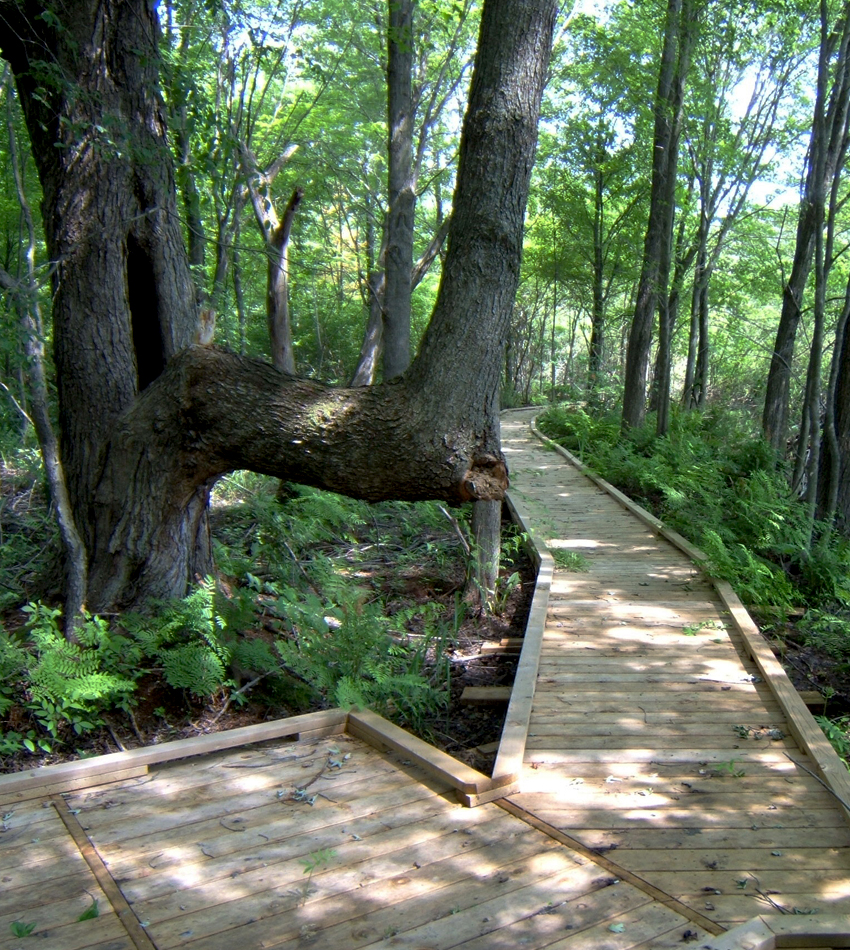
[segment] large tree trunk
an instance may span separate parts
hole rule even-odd
[[[4,2],[0,7],[3,16],[2,53],[13,69],[43,191],[43,217],[50,260],[56,262],[53,280],[53,331],[62,450],[72,503],[89,548],[95,547],[89,502],[100,479],[104,450],[119,416],[133,407],[140,393],[160,375],[170,359],[192,342],[197,324],[195,294],[176,213],[174,180],[158,86],[157,23],[150,4],[78,0],[54,28],[39,3]]]
[[[336,390],[280,373],[271,366],[216,349],[190,345],[197,325],[192,283],[177,225],[173,179],[156,85],[156,22],[150,5],[139,0],[78,0],[61,30],[39,16],[40,4],[0,0],[0,14],[7,25],[0,42],[16,76],[43,188],[49,253],[58,264],[54,291],[56,356],[63,442],[75,515],[85,530],[89,559],[89,607],[99,611],[157,596],[181,596],[195,574],[210,569],[205,514],[209,486],[224,472],[244,468],[373,500],[384,498],[500,499],[508,483],[498,433],[499,374],[504,341],[519,275],[525,207],[536,141],[537,117],[555,21],[556,0],[486,0],[460,155],[449,244],[437,302],[417,360],[400,380],[372,388]],[[39,72],[46,48],[65,75],[60,83]]]

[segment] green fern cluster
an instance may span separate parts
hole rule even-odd
[[[351,599],[337,605],[326,605],[313,595],[299,595],[291,589],[280,602],[280,610],[290,617],[295,634],[292,639],[279,639],[275,646],[285,668],[310,685],[327,705],[366,706],[410,724],[421,724],[422,719],[444,707],[448,697],[445,689],[424,676],[424,655],[432,639],[427,633],[420,648],[413,648],[403,639],[391,633],[392,621],[386,617],[378,604]],[[394,619],[397,624],[405,619],[398,614]]]
[[[207,577],[184,599],[159,603],[151,614],[124,616],[124,625],[145,656],[153,659],[159,664],[166,682],[172,687],[185,690],[199,698],[208,697],[225,684],[229,676],[228,671],[233,651],[225,638],[227,621],[218,608],[220,599],[214,579]]]
[[[135,688],[137,661],[140,655],[124,637],[111,632],[103,620],[90,617],[81,625],[77,642],[67,641],[57,626],[61,612],[36,603],[23,608],[29,615],[26,642],[11,638],[4,631],[0,637],[0,714],[4,714],[16,703],[30,712],[45,734],[53,740],[60,740],[68,730],[78,737],[102,724],[101,715],[107,708],[128,708]],[[47,751],[53,746],[51,742],[37,741],[35,736],[20,736],[20,744],[34,752],[36,744]]]

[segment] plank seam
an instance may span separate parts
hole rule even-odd
[[[65,800],[58,796],[51,796],[50,800],[66,828],[110,903],[119,921],[138,950],[157,950],[156,946],[148,936],[135,913],[111,875],[92,842]]]
[[[725,928],[637,875],[584,845],[579,841],[508,799],[502,799],[494,803],[525,823],[535,828],[609,872],[619,879],[637,888],[654,900],[664,905],[715,936],[725,933]]]

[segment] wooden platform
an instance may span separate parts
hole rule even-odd
[[[592,481],[561,454],[546,448],[528,433],[529,412],[503,417],[503,446],[510,463],[514,500],[533,532],[551,548],[581,553],[587,572],[554,571],[524,759],[521,793],[510,798],[512,805],[565,835],[565,840],[603,854],[617,873],[633,873],[694,913],[727,929],[762,913],[796,915],[850,914],[850,832],[844,811],[825,783],[850,802],[847,774],[727,585],[713,585],[693,562],[702,555],[599,481]]]
[[[383,752],[347,731],[320,738],[299,738],[298,734],[148,766],[139,776],[43,796],[32,783],[7,807],[0,847],[0,947],[119,950],[303,947],[351,950],[362,947],[499,948],[674,947],[688,934],[697,940],[710,934],[639,884],[617,879],[608,868],[497,804],[463,808],[452,785],[402,752]],[[35,924],[31,939],[10,938],[12,923]],[[95,901],[100,914],[94,919],[78,920]],[[376,716],[370,722],[374,737],[383,728]],[[312,730],[310,717],[303,717],[301,735]],[[80,772],[66,781],[83,782]]]
[[[846,773],[731,592],[704,579],[692,562],[699,554],[640,511],[533,438],[522,411],[503,418],[503,444],[512,467],[512,506],[534,536],[539,578],[494,774],[486,777],[368,712],[333,711],[0,778],[0,948],[61,950],[319,948],[645,950],[691,946],[703,950],[850,947],[850,836],[846,815],[836,796],[850,802]],[[583,553],[590,569],[583,574],[560,571],[543,543]],[[13,925],[34,925],[31,937],[15,936]]]

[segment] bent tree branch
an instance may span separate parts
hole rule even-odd
[[[448,247],[437,303],[416,360],[399,380],[368,389],[334,389],[278,372],[274,367],[210,347],[189,346],[197,316],[186,254],[179,237],[173,177],[157,89],[155,13],[144,0],[68,0],[68,23],[58,30],[34,0],[0,0],[0,48],[15,74],[44,194],[45,228],[50,256],[61,263],[54,286],[54,330],[62,430],[72,501],[89,553],[88,608],[101,611],[157,596],[182,596],[195,575],[210,569],[206,514],[210,487],[223,472],[244,468],[365,498],[499,499],[508,485],[498,434],[499,367],[519,275],[524,213],[535,150],[539,104],[551,46],[557,0],[486,0],[461,147]],[[49,76],[32,79],[47,46],[56,65]],[[91,143],[101,130],[120,130],[125,141]],[[67,96],[69,86],[98,94]]]

